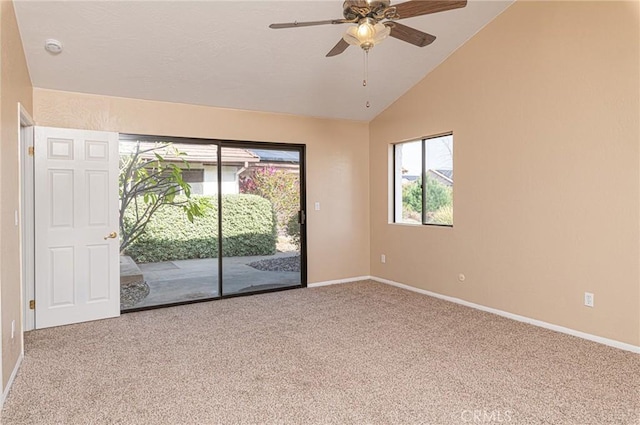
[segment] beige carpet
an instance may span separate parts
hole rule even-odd
[[[361,282],[311,289],[304,289],[128,314],[120,318],[31,332],[26,335],[26,357],[2,412],[2,424],[326,424],[472,424],[483,423],[542,424],[640,424],[640,356],[377,283]]]

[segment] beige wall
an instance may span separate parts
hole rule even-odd
[[[191,105],[139,100],[34,89],[34,112],[37,125],[84,129],[117,131],[127,133],[240,140],[303,143],[307,145],[307,179],[308,225],[308,276],[309,283],[369,275],[369,187],[368,146],[369,136],[367,123],[338,120],[307,118],[288,115],[233,110]],[[317,201],[321,203],[321,211],[314,211],[312,204]]]
[[[14,211],[19,209],[18,140],[19,123],[17,102],[20,102],[30,114],[32,109],[32,89],[16,21],[12,2],[0,1],[0,48],[1,52],[0,75],[0,188],[0,285],[2,340],[2,365],[3,377],[2,388],[4,389],[22,350],[20,337],[22,326],[20,295],[20,256],[18,227],[14,225]],[[11,340],[11,323],[14,319],[16,324],[15,338]]]
[[[516,2],[371,123],[371,271],[373,275],[630,344],[640,345],[640,237],[639,20],[638,2],[616,3],[582,2]],[[453,228],[419,227],[388,224],[388,144],[453,130],[455,179]],[[595,293],[595,308],[583,307],[584,291]],[[464,283],[457,282],[458,273],[467,275]],[[379,262],[382,253],[387,255],[386,265]]]

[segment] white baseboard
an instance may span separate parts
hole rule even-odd
[[[367,280],[372,280],[414,292],[444,300],[494,314],[514,320],[543,328],[577,337],[616,348],[640,354],[640,346],[638,346],[611,339],[606,338],[538,320],[474,303],[457,298],[440,294],[386,279],[373,276],[361,276],[357,277],[335,280],[312,283],[308,284],[309,288]]]
[[[8,395],[14,380],[16,376],[21,365],[22,361],[24,357],[22,353],[21,353],[15,365],[11,375],[7,383],[7,385],[2,394],[0,400],[0,410],[1,410]]]
[[[440,294],[425,290],[382,278],[371,276],[370,279],[375,281],[437,298],[479,310],[495,314],[507,318],[562,333],[610,346],[635,353],[640,354],[640,346],[637,346],[622,342],[586,333],[557,325],[500,310],[467,301],[461,299]]]
[[[310,288],[319,287],[337,284],[347,283],[352,282],[372,279],[372,276],[360,276],[356,277],[335,280],[310,283],[306,286]]]

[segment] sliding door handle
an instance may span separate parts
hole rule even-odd
[[[306,222],[306,216],[304,210],[300,210],[298,213],[298,221],[300,225],[304,225]]]

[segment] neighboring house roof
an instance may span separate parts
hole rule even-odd
[[[443,170],[440,169],[436,170],[432,170],[439,174],[451,180],[453,180],[453,170]]]
[[[177,143],[171,147],[160,149],[156,151],[167,161],[183,161],[197,163],[217,163],[217,146],[209,144],[199,144]],[[256,163],[260,162],[259,156],[245,149],[236,148],[222,147],[221,150],[222,154],[221,163]],[[140,141],[140,151],[152,150],[155,146],[162,145],[162,143],[146,142]],[[134,147],[134,143],[121,143],[121,152],[133,152]],[[145,159],[155,159],[155,153],[152,151],[142,153],[141,157]],[[172,148],[173,147],[185,155],[177,155]]]
[[[428,170],[427,172],[429,176],[448,186],[453,186],[453,170]]]
[[[299,152],[295,151],[281,150],[259,149],[252,149],[249,151],[258,156],[262,162],[272,162],[295,163],[299,163],[300,159]]]
[[[435,179],[443,184],[449,186],[453,186],[453,170],[427,170],[428,176]],[[416,182],[420,177],[419,175],[411,175],[405,174],[401,176],[405,182],[410,183]]]

